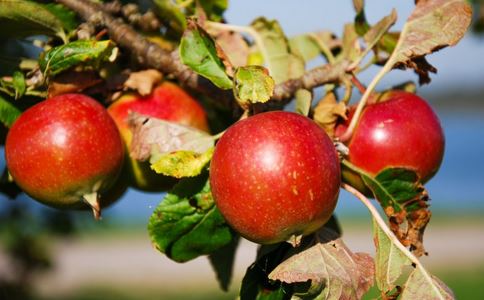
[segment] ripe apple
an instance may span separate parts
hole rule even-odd
[[[112,116],[116,123],[128,150],[131,146],[132,134],[127,122],[127,118],[130,112],[136,112],[142,114],[188,126],[194,127],[201,130],[208,131],[208,125],[205,112],[199,103],[183,90],[175,84],[165,81],[153,90],[149,96],[143,97],[137,94],[128,94],[123,96],[108,107],[108,113]],[[157,174],[152,170],[147,162],[140,162],[129,157],[127,167],[131,176],[132,183],[136,188],[147,191],[155,191],[165,189],[173,183],[173,179]]]
[[[261,244],[269,244],[284,241],[296,241],[298,237],[311,233],[321,227],[330,217],[336,205],[340,184],[340,169],[338,157],[332,142],[323,130],[311,120],[301,115],[288,112],[277,111],[258,114],[238,122],[231,126],[217,143],[210,167],[210,183],[215,203],[228,223],[245,238]]]
[[[414,170],[423,183],[431,179],[438,170],[443,157],[445,141],[443,131],[437,116],[425,100],[414,94],[402,91],[392,91],[385,95],[384,101],[366,105],[351,138],[348,142],[349,154],[348,160],[355,166],[372,175],[376,175],[385,168],[394,167],[401,167]],[[356,188],[368,194],[367,190],[359,176],[350,170],[343,169],[343,179],[351,184]],[[349,120],[337,127],[336,135],[341,136],[347,128],[354,112],[354,107],[350,111]]]
[[[106,204],[98,195],[109,188],[115,181],[122,167],[124,154],[123,144],[115,124],[103,106],[91,98],[80,94],[65,94],[50,98],[35,105],[27,110],[18,118],[9,131],[6,139],[5,152],[6,160],[9,171],[16,183],[31,197],[47,205],[59,208],[83,208],[91,206],[96,217],[99,217],[100,207]]]

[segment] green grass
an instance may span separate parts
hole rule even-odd
[[[207,290],[202,287],[188,287],[181,290],[168,290],[163,287],[163,283],[161,283],[159,288],[150,287],[150,288],[135,289],[118,286],[114,286],[85,287],[69,295],[63,295],[57,298],[49,298],[49,300],[142,300],[227,300],[236,298],[236,293],[237,287],[228,293],[220,291],[213,291]],[[440,270],[434,271],[434,274],[446,283],[454,292],[457,299],[463,300],[484,299],[484,266],[472,269],[452,270]],[[372,289],[363,299],[379,299],[379,295],[377,289]],[[43,298],[39,298],[35,300],[48,300]]]
[[[473,269],[451,270],[434,270],[432,274],[436,276],[451,288],[455,295],[456,299],[465,300],[484,299],[484,266],[472,268]],[[374,286],[364,298],[365,300],[376,299],[381,299],[378,291]]]

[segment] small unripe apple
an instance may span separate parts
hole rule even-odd
[[[439,119],[427,102],[415,94],[402,91],[392,91],[385,95],[385,101],[367,105],[364,109],[351,138],[348,142],[349,154],[348,160],[355,166],[372,175],[376,175],[385,168],[394,167],[401,167],[414,170],[424,184],[438,171],[443,158],[445,142],[444,135]],[[343,170],[343,178],[361,191],[368,193],[360,177],[356,174],[348,170]],[[350,110],[349,120],[337,127],[336,135],[341,136],[346,129],[353,116],[354,108]]]
[[[174,84],[169,82],[164,82],[153,90],[151,94],[145,97],[135,94],[128,94],[123,96],[108,107],[108,111],[115,121],[120,131],[125,144],[129,151],[132,140],[132,133],[128,125],[127,118],[130,112],[134,112],[145,115],[197,128],[201,130],[208,131],[208,125],[205,112],[199,103],[181,88]],[[139,189],[149,191],[154,191],[166,188],[173,180],[164,176],[156,174],[150,167],[147,162],[139,162],[129,157],[127,166],[132,178],[132,184]]]
[[[35,105],[24,112],[16,121],[8,132],[5,148],[5,153],[8,170],[19,187],[33,198],[49,206],[60,208],[72,208],[77,209],[91,207],[98,218],[104,199],[98,195],[109,188],[115,181],[122,167],[124,154],[124,148],[118,131],[115,124],[103,106],[91,98],[80,94],[65,94],[50,98]]]
[[[262,113],[237,122],[228,129],[217,143],[210,167],[210,183],[215,203],[228,223],[245,238],[261,244],[269,244],[284,241],[293,241],[297,238],[315,231],[328,221],[336,205],[340,184],[340,165],[333,143],[323,130],[311,120],[299,114],[278,111]]]

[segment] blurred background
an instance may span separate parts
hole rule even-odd
[[[102,221],[95,222],[87,212],[66,213],[53,210],[40,205],[22,194],[12,201],[0,193],[0,299],[24,299],[31,297],[38,299],[234,299],[246,269],[254,261],[256,248],[254,244],[244,241],[238,251],[232,285],[228,292],[219,291],[216,279],[206,258],[200,258],[186,264],[178,264],[170,261],[151,247],[146,227],[150,214],[162,198],[163,194],[148,194],[129,189],[121,201],[105,211]],[[446,152],[440,171],[427,185],[431,198],[432,219],[425,235],[426,247],[430,255],[423,259],[424,265],[453,289],[459,299],[484,299],[484,58],[484,35],[470,33],[455,47],[445,49],[428,57],[429,62],[438,69],[438,74],[432,74],[432,84],[418,88],[418,93],[430,102],[440,117],[446,136]],[[259,15],[278,20],[288,36],[323,29],[329,29],[340,35],[344,23],[353,21],[354,13],[351,1],[329,1],[247,0],[243,1],[231,1],[226,16],[227,22],[239,25],[247,25]],[[370,218],[365,207],[343,191],[336,211],[343,228],[343,238],[352,250],[373,253]],[[367,1],[366,13],[370,23],[374,23],[396,7],[400,21],[394,27],[400,29],[413,7],[413,1]],[[412,71],[394,71],[381,82],[379,90],[409,80],[418,81]],[[372,69],[361,74],[360,80],[367,85],[378,69]],[[3,146],[0,150],[0,170],[5,169]],[[310,67],[324,62],[315,60]]]

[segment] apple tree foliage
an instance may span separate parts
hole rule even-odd
[[[216,141],[227,127],[239,119],[264,111],[280,109],[294,99],[296,111],[313,119],[333,138],[336,121],[346,117],[347,107],[355,87],[362,93],[356,113],[357,117],[383,76],[394,69],[411,69],[417,74],[420,84],[428,84],[436,70],[424,57],[435,51],[456,44],[468,29],[472,15],[471,5],[463,0],[419,0],[402,28],[393,29],[399,13],[394,10],[373,25],[366,19],[364,0],[353,0],[355,18],[344,25],[342,37],[326,30],[287,37],[278,21],[261,17],[244,26],[226,23],[222,15],[229,4],[226,0],[180,1],[176,0],[130,1],[97,1],[63,0],[52,1],[0,0],[0,60],[2,64],[0,83],[0,116],[2,145],[8,129],[25,109],[47,97],[70,92],[84,93],[94,97],[107,106],[126,90],[150,91],[160,79],[175,81],[200,99],[209,117],[213,135],[148,116],[131,115],[130,125],[134,135],[131,155],[136,159],[149,161],[154,172],[180,179],[164,197],[148,222],[148,230],[154,247],[174,261],[185,262],[207,254],[223,290],[228,288],[239,237],[225,222],[213,200],[208,179],[208,167]],[[423,267],[418,257],[425,254],[423,234],[430,217],[429,196],[414,171],[401,168],[385,169],[375,176],[362,171],[345,159],[347,148],[336,142],[342,165],[359,174],[377,202],[371,202],[346,181],[341,186],[352,193],[366,205],[372,217],[376,256],[352,252],[344,243],[335,217],[317,232],[303,238],[297,248],[285,243],[260,246],[255,262],[249,267],[240,287],[240,299],[359,299],[375,284],[384,299],[454,299],[452,291]],[[381,70],[365,88],[356,77],[374,64]],[[14,197],[8,177],[4,171],[1,192]],[[313,99],[313,89],[325,86],[326,94],[319,102]],[[307,63],[320,56],[326,63],[308,70]],[[387,222],[373,206],[380,203],[387,218]]]

